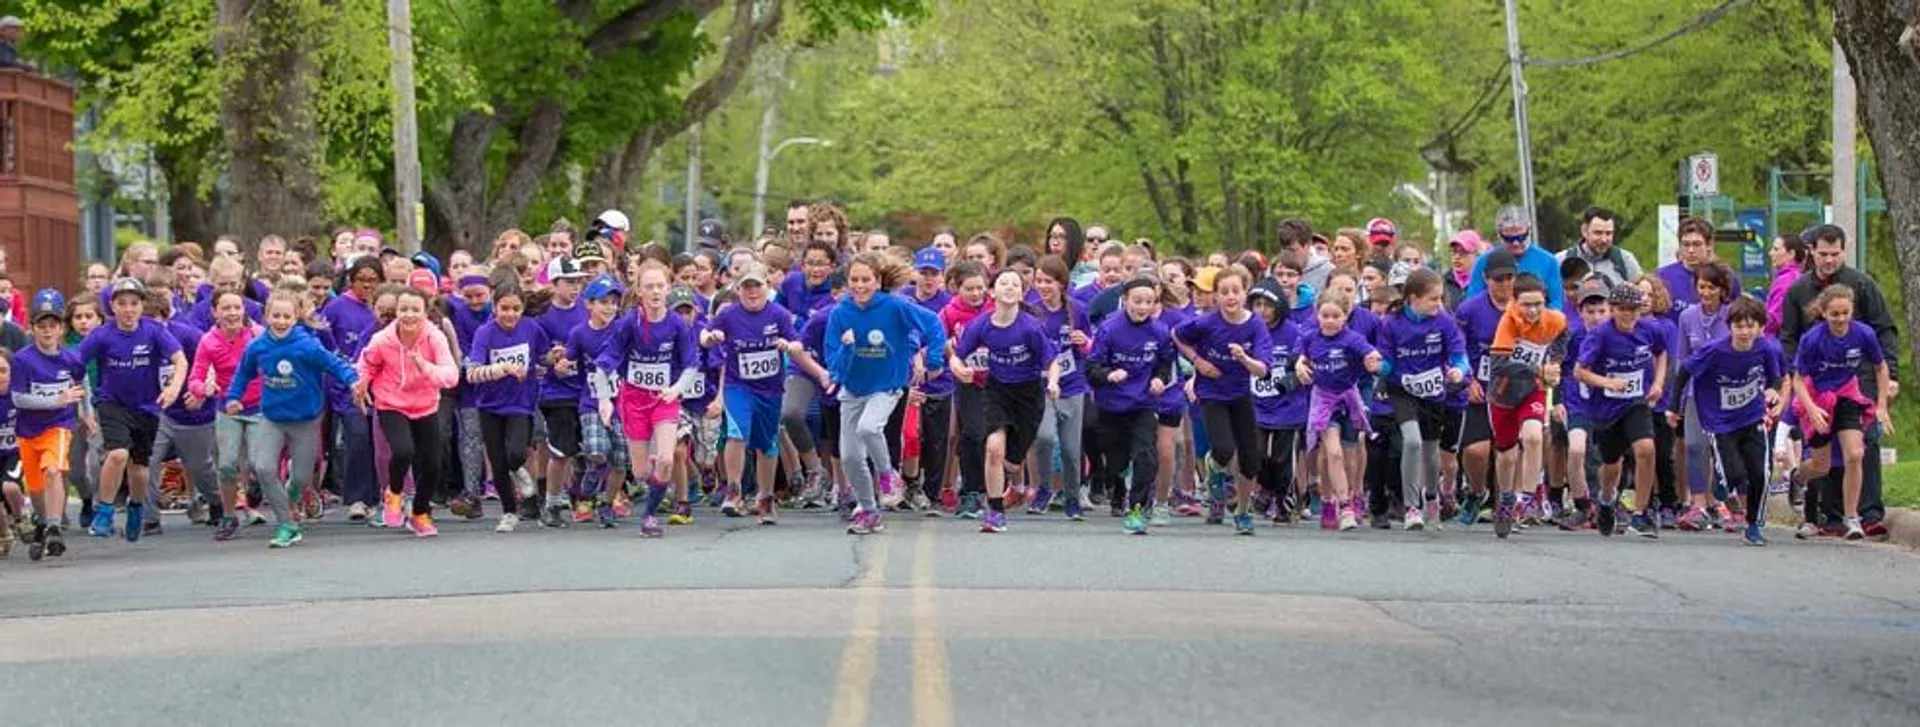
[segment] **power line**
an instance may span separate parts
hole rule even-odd
[[[1751,0],[1727,0],[1718,6],[1665,34],[1641,44],[1603,54],[1576,58],[1524,58],[1522,64],[1528,66],[1551,67],[1573,67],[1593,65],[1629,57],[1647,51],[1688,34],[1708,27],[1740,7],[1749,4]]]

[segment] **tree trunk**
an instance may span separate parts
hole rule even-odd
[[[1836,36],[1851,65],[1860,96],[1862,119],[1875,154],[1877,172],[1888,204],[1905,305],[1904,330],[1908,332],[1909,349],[1920,355],[1920,282],[1920,112],[1920,61],[1900,47],[1901,32],[1911,23],[1920,22],[1920,0],[1833,0]]]
[[[483,250],[492,237],[486,228],[487,176],[486,154],[499,124],[494,117],[478,111],[467,111],[456,119],[450,139],[446,177],[426,186],[424,196],[429,222],[424,244],[430,251],[443,256],[455,249]]]
[[[227,229],[249,247],[266,234],[295,235],[319,233],[321,204],[319,147],[313,86],[316,69],[311,53],[312,39],[318,37],[320,20],[309,3],[296,0],[220,0],[215,49],[224,73],[220,113],[228,156],[231,215]]]
[[[626,144],[619,148],[602,153],[597,159],[589,178],[586,196],[586,213],[596,215],[605,210],[616,209],[631,214],[638,209],[641,196],[640,186],[645,168],[656,147],[653,131],[649,128],[634,133]]]
[[[176,156],[177,152],[156,148],[154,155],[155,164],[166,181],[168,196],[168,209],[172,239],[178,241],[197,241],[210,247],[223,227],[220,221],[222,206],[218,189],[212,189],[204,199],[200,190],[201,168],[197,161],[184,160]]]

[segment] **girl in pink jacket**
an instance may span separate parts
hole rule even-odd
[[[417,289],[409,288],[397,293],[395,321],[375,334],[361,354],[358,366],[360,377],[354,388],[354,397],[362,406],[373,405],[390,449],[388,488],[384,498],[385,527],[402,527],[402,490],[410,468],[414,476],[415,491],[410,518],[404,518],[406,528],[420,538],[438,535],[430,515],[433,488],[440,483],[439,462],[434,453],[443,439],[436,416],[442,390],[455,386],[459,370],[444,333],[427,321],[428,298]]]
[[[200,339],[187,381],[188,396],[194,399],[217,400],[226,392],[248,346],[261,330],[246,317],[243,297],[239,292],[215,293],[212,303],[215,326]],[[260,379],[255,379],[243,392],[241,413],[231,415],[222,410],[217,413],[215,426],[218,475],[222,516],[217,523],[213,538],[223,541],[232,539],[251,515],[240,512],[239,494],[242,470],[246,465],[254,430],[260,423]]]

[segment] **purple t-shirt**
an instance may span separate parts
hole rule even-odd
[[[795,326],[801,326],[816,313],[827,310],[837,302],[831,293],[831,281],[822,281],[819,285],[810,287],[806,282],[804,272],[795,271],[788,274],[779,284],[776,301],[771,301],[792,312]]]
[[[1032,315],[1020,311],[1010,325],[1002,327],[994,323],[991,314],[982,314],[966,326],[955,353],[963,359],[982,349],[986,351],[989,380],[1003,384],[1023,384],[1044,379],[1047,366],[1058,354],[1054,343],[1055,339]]]
[[[584,324],[588,317],[584,299],[577,299],[571,308],[550,307],[533,320],[541,327],[550,343],[564,346],[574,329]],[[585,380],[583,371],[577,370],[570,376],[561,376],[549,369],[541,379],[540,390],[540,403],[575,401],[582,396]]]
[[[1473,376],[1485,387],[1491,383],[1491,365],[1489,355],[1504,309],[1495,306],[1487,294],[1483,293],[1463,301],[1457,313],[1457,317],[1463,336],[1470,370]]]
[[[1157,414],[1168,416],[1185,416],[1190,404],[1185,397],[1184,385],[1186,380],[1194,375],[1190,372],[1182,374],[1180,364],[1176,361],[1172,379],[1168,383],[1158,403]],[[1181,325],[1195,318],[1195,311],[1190,306],[1177,308],[1163,308],[1157,320],[1170,333]],[[1180,355],[1176,346],[1175,353],[1177,359]],[[1122,311],[1114,316],[1126,315]]]
[[[1086,362],[1128,372],[1126,379],[1118,384],[1100,380],[1095,388],[1095,403],[1101,412],[1122,413],[1157,409],[1157,402],[1150,393],[1150,383],[1159,367],[1176,356],[1169,334],[1165,326],[1151,319],[1136,324],[1124,312],[1108,317],[1099,328]]]
[[[1696,288],[1697,276],[1681,262],[1675,261],[1657,269],[1655,275],[1665,283],[1673,303],[1671,312],[1675,315],[1686,308],[1698,305],[1699,301]],[[1736,274],[1731,281],[1735,293],[1741,290],[1739,278]]]
[[[97,328],[82,341],[77,352],[82,361],[97,364],[100,378],[94,401],[96,405],[108,403],[157,417],[160,411],[157,401],[164,382],[162,374],[171,357],[181,351],[178,341],[164,324],[149,318],[141,318],[132,331],[124,331],[112,320]]]
[[[1415,398],[1433,402],[1442,402],[1447,396],[1446,369],[1455,357],[1465,358],[1465,343],[1458,324],[1449,313],[1442,310],[1422,321],[1415,321],[1405,313],[1390,316],[1378,331],[1375,341],[1383,357],[1393,363],[1390,374],[1394,386]]]
[[[356,361],[365,345],[378,329],[377,317],[370,307],[350,294],[343,294],[333,298],[320,310],[320,316],[327,321],[329,331],[332,337],[332,350],[346,362]],[[338,414],[357,413],[348,386],[330,378],[326,385],[330,410]]]
[[[1565,404],[1570,417],[1575,414],[1584,416],[1588,413],[1587,402],[1592,393],[1591,387],[1579,382],[1577,376],[1573,375],[1572,367],[1568,366],[1563,372],[1558,394],[1560,403]],[[1572,353],[1576,359],[1584,344],[1587,334],[1587,329],[1582,319],[1577,314],[1568,318],[1568,351]]]
[[[604,328],[595,330],[589,321],[574,328],[565,340],[566,358],[575,363],[576,368],[583,372],[593,370],[606,343],[611,338],[614,326],[621,321],[617,317]],[[597,397],[590,386],[582,386],[577,402],[580,409],[585,413],[597,410]]]
[[[687,370],[696,366],[700,358],[697,328],[675,313],[668,312],[658,321],[648,321],[644,310],[636,310],[621,316],[610,325],[608,334],[593,364],[611,380],[649,391],[663,391],[675,385]]]
[[[930,298],[923,299],[917,296],[915,285],[909,284],[901,294],[937,317],[952,299],[951,292],[943,289]],[[925,395],[938,398],[950,396],[954,391],[955,386],[952,376],[944,366],[936,375],[927,378],[921,388]],[[818,354],[809,349],[809,353],[816,356],[816,360],[822,360]]]
[[[1810,378],[1815,389],[1821,391],[1829,391],[1840,387],[1858,376],[1863,363],[1878,365],[1885,361],[1885,353],[1871,327],[1853,319],[1843,335],[1834,336],[1829,325],[1822,323],[1816,324],[1803,335],[1796,351],[1793,366],[1794,372]]]
[[[189,409],[183,386],[182,393],[164,413],[168,419],[182,426],[198,426],[213,423],[216,412],[216,404],[210,401],[204,403],[197,409]],[[166,323],[169,332],[175,337],[183,355],[189,363],[194,359],[201,338],[205,335],[205,331],[185,322],[176,319]],[[189,372],[181,370],[180,375],[184,377]]]
[[[709,329],[724,332],[725,340],[717,345],[724,356],[726,386],[730,388],[740,387],[759,395],[778,397],[783,394],[785,388],[783,353],[775,344],[776,339],[791,341],[799,339],[793,325],[794,316],[778,303],[768,302],[758,311],[749,311],[741,304],[728,305],[709,322]]]
[[[1368,375],[1364,363],[1367,356],[1376,353],[1376,349],[1358,333],[1347,327],[1329,337],[1317,328],[1302,334],[1301,352],[1307,359],[1312,372],[1312,387],[1320,391],[1337,393],[1356,388],[1362,379]]]
[[[34,437],[54,428],[73,429],[77,404],[51,409],[23,408],[29,398],[52,402],[76,385],[85,384],[86,367],[75,350],[63,348],[52,354],[42,353],[37,346],[29,346],[11,357],[10,401],[19,411],[16,431],[17,437]]]
[[[1750,350],[1743,352],[1734,349],[1730,338],[1718,338],[1695,350],[1683,364],[1689,376],[1701,428],[1711,434],[1719,435],[1760,424],[1766,416],[1765,392],[1769,382],[1778,381],[1784,374],[1784,353],[1776,340],[1759,338]]]
[[[470,309],[462,297],[450,296],[446,299],[449,311],[448,316],[453,325],[458,341],[453,343],[463,350],[470,346],[476,335],[479,328],[490,320],[492,315],[492,308],[490,304],[477,311]],[[462,408],[473,407],[473,386],[466,383],[463,378],[456,391],[456,405]]]
[[[551,347],[544,331],[530,319],[523,317],[511,331],[502,329],[497,320],[488,322],[477,331],[466,358],[467,366],[483,366],[499,364],[520,364],[527,367],[528,378],[525,382],[512,376],[473,385],[476,407],[482,412],[500,415],[532,415],[535,407],[535,382],[543,367],[544,354]]]
[[[1089,327],[1084,307],[1076,305],[1063,307],[1057,310],[1047,311],[1043,304],[1040,308],[1040,319],[1044,328],[1057,334],[1054,342],[1060,367],[1060,392],[1062,397],[1072,397],[1087,393],[1089,389],[1084,370],[1084,362],[1078,349],[1071,344],[1070,332],[1077,330],[1085,334],[1089,334]],[[1069,307],[1072,313],[1070,322],[1068,312]]]
[[[1589,332],[1580,350],[1577,364],[1600,376],[1623,380],[1628,384],[1624,391],[1591,390],[1587,403],[1587,412],[1592,421],[1602,424],[1616,421],[1636,403],[1645,403],[1655,376],[1655,357],[1667,351],[1666,340],[1658,328],[1647,320],[1638,320],[1632,331],[1623,333],[1612,320]]]
[[[1250,371],[1232,356],[1228,345],[1239,344],[1247,355],[1271,367],[1272,342],[1265,322],[1256,314],[1246,310],[1247,319],[1239,323],[1231,323],[1216,311],[1184,323],[1174,330],[1175,337],[1193,349],[1198,355],[1218,368],[1221,374],[1217,379],[1199,376],[1195,385],[1195,399],[1202,401],[1232,401],[1250,397],[1252,383]]]
[[[1287,379],[1296,375],[1291,363],[1299,355],[1300,331],[1283,316],[1269,330],[1271,360],[1268,376],[1251,379],[1251,385],[1256,423],[1262,429],[1273,430],[1303,427],[1306,420],[1309,392],[1306,386],[1283,386]]]
[[[1681,362],[1675,360],[1679,356],[1670,354],[1677,350],[1679,338],[1678,319],[1678,309],[1671,309],[1667,314],[1643,315],[1639,322],[1652,328],[1663,343],[1664,350],[1669,352],[1669,377]],[[1666,413],[1669,408],[1668,397],[1664,396],[1651,403],[1653,411],[1658,414]]]

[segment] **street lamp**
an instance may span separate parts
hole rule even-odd
[[[756,238],[765,227],[765,198],[769,181],[771,163],[782,151],[790,146],[801,145],[816,145],[829,148],[834,144],[831,140],[812,137],[792,137],[784,140],[759,155],[756,176],[756,188],[754,202],[753,224],[748,233]]]

